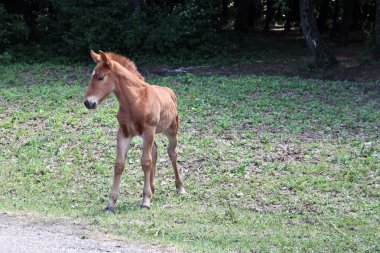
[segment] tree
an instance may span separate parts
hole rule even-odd
[[[344,0],[343,3],[343,13],[341,29],[340,42],[341,40],[342,45],[346,45],[348,41],[348,37],[351,25],[352,25],[353,11],[354,0]]]
[[[222,3],[222,7],[221,22],[224,25],[226,25],[228,21],[228,7],[229,1],[227,0],[223,0]]]
[[[374,56],[378,59],[380,59],[380,0],[377,0],[376,3],[376,12],[375,29],[375,45]]]
[[[339,30],[339,26],[340,12],[340,1],[336,0],[337,1],[334,1],[332,5],[333,5],[332,26],[331,32],[331,36],[332,38],[335,37]]]
[[[297,0],[287,0],[287,5],[288,5],[285,11],[286,16],[286,20],[284,30],[286,31],[290,31],[291,29],[291,23],[294,22],[295,27],[297,22],[298,24],[299,18],[299,1]]]
[[[339,63],[334,56],[330,51],[327,46],[323,38],[318,31],[314,16],[313,1],[311,0],[300,0],[300,13],[301,25],[306,41],[308,47],[314,59],[315,65],[321,67],[337,65]]]
[[[322,34],[326,27],[326,23],[328,15],[330,0],[321,0],[320,3],[319,15],[318,16],[317,21],[318,29]]]
[[[266,3],[265,19],[265,23],[263,31],[265,32],[269,32],[270,30],[270,24],[272,20],[273,12],[273,0],[267,0]]]
[[[239,0],[238,3],[238,9],[236,17],[236,23],[235,28],[237,31],[246,32],[248,29],[247,25],[248,27],[249,9],[249,4],[250,4],[249,0]]]

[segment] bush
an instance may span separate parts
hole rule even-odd
[[[175,50],[186,49],[193,50],[198,48],[207,43],[209,43],[215,40],[218,23],[219,5],[214,2],[192,0],[185,3],[185,4],[176,4],[171,11],[167,12],[163,10],[158,11],[161,15],[157,18],[156,23],[151,24],[150,31],[144,44],[144,49],[151,51],[156,51],[162,53],[166,53]]]
[[[28,34],[28,30],[23,18],[22,15],[12,14],[7,13],[3,5],[0,4],[0,53],[4,52],[5,48],[20,43],[24,43]]]
[[[68,0],[66,1],[54,1],[55,18],[50,25],[49,35],[46,36],[45,43],[54,47],[54,51],[66,55],[72,55],[87,56],[89,49],[97,50],[99,49],[118,52],[130,55],[145,54],[169,54],[182,49],[191,50],[201,47],[206,43],[214,41],[216,36],[216,28],[218,24],[219,5],[213,1],[197,1],[193,0],[175,4],[170,8],[153,4],[142,4],[141,8],[134,10],[129,1],[122,1],[86,0],[82,1]]]
[[[141,8],[133,8],[131,1],[85,0],[81,1],[73,0],[54,0],[50,2],[43,2],[43,7],[34,13],[36,16],[35,31],[38,35],[35,40],[27,41],[28,35],[28,27],[25,23],[23,15],[8,14],[4,7],[0,5],[0,38],[4,38],[0,42],[4,51],[18,59],[23,57],[27,60],[31,59],[30,53],[33,52],[35,60],[43,60],[49,57],[69,56],[79,58],[88,57],[89,50],[101,50],[117,52],[131,56],[144,55],[174,55],[178,56],[180,51],[185,55],[189,55],[196,50],[203,53],[212,52],[210,48],[218,38],[217,29],[219,25],[220,5],[219,1],[201,1],[191,0],[187,1],[167,2],[159,4],[141,0]]]

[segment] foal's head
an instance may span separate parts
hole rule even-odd
[[[100,54],[96,54],[95,52],[91,51],[91,56],[97,65],[96,66],[92,73],[92,78],[89,86],[84,98],[84,105],[89,109],[95,109],[97,105],[111,93],[115,88],[115,78],[111,71],[112,63],[108,56],[104,52],[100,51]]]

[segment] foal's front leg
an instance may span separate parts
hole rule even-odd
[[[104,211],[107,212],[112,212],[114,209],[117,199],[119,195],[119,190],[120,186],[121,176],[124,170],[126,156],[129,149],[131,140],[132,138],[124,135],[120,127],[117,134],[117,155],[114,169],[114,173],[112,186],[111,191],[109,195],[109,202],[107,206]]]
[[[150,203],[152,196],[151,180],[154,180],[152,173],[151,173],[154,168],[153,167],[152,150],[154,142],[154,138],[155,130],[154,128],[150,129],[146,129],[142,135],[143,139],[143,151],[141,161],[142,168],[144,173],[144,182],[143,197],[141,207],[142,208],[150,209]]]

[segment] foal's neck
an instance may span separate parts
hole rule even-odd
[[[141,80],[136,75],[120,65],[120,64],[116,63],[115,69],[114,73],[117,80],[117,86],[115,90],[115,94],[119,102],[119,106],[124,109],[130,108],[132,104],[135,104],[146,92],[146,88],[150,85]]]

